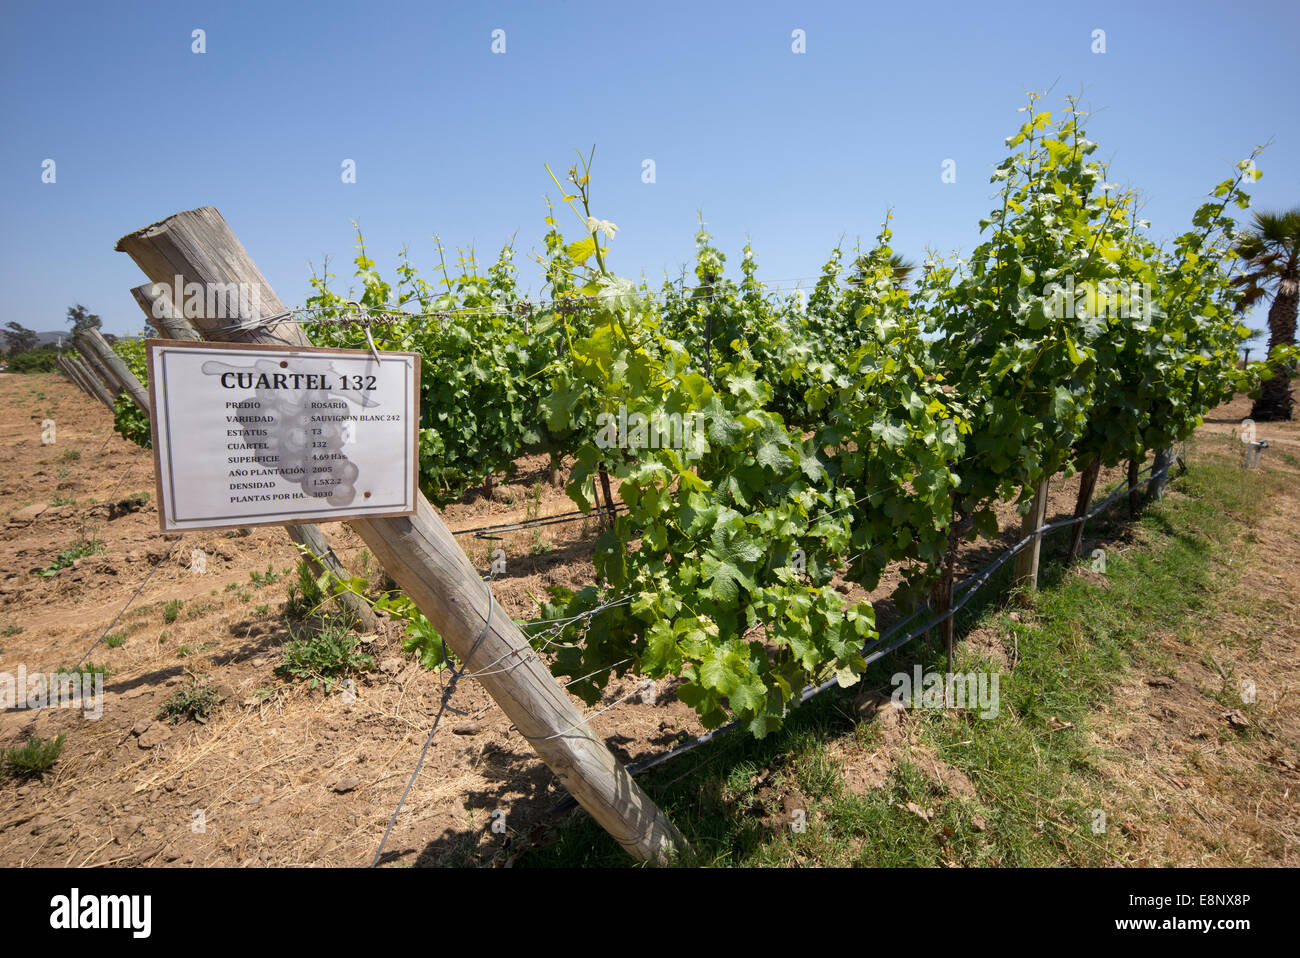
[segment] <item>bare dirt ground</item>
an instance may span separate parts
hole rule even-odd
[[[110,633],[127,635],[115,649],[98,644],[88,661],[109,667],[102,719],[89,720],[78,709],[10,710],[0,715],[0,749],[19,744],[29,735],[67,735],[60,761],[41,781],[0,783],[0,865],[369,865],[437,712],[445,677],[425,670],[401,649],[399,627],[390,624],[362,641],[378,668],[361,677],[354,696],[286,682],[273,674],[289,632],[283,606],[298,554],[281,528],[165,536],[158,531],[151,458],[113,433],[109,412],[57,375],[0,376],[0,542],[0,672],[48,672],[75,664],[121,612]],[[510,863],[558,823],[550,810],[565,794],[479,686],[461,682],[387,846],[386,860],[398,864]],[[517,619],[536,618],[548,583],[578,588],[593,581],[594,520],[508,534],[503,543],[464,537],[467,553],[485,574],[498,545],[510,556],[506,574],[493,583],[495,597]],[[629,696],[638,682],[613,679],[596,711],[619,702],[591,725],[625,761],[648,757],[701,730],[693,712],[662,688],[651,705]],[[517,474],[488,500],[476,492],[441,511],[452,531],[572,511],[568,496],[547,484],[544,458],[521,459]],[[1282,566],[1259,550],[1277,605],[1262,647],[1293,662],[1277,705],[1295,694],[1296,529],[1298,494],[1281,504],[1285,541],[1270,543],[1293,560]],[[206,723],[160,721],[157,710],[193,676],[219,688],[225,700]],[[322,527],[353,571],[376,573],[357,536],[338,524]],[[960,554],[959,578],[979,568],[1017,536],[1007,531],[998,543],[967,543]],[[41,575],[62,551],[83,540],[101,541],[104,548],[51,575]],[[1077,482],[1056,480],[1051,486],[1048,519],[1072,513]],[[1158,731],[1130,724],[1134,753],[1147,762]],[[1209,808],[1193,825],[1226,828],[1233,810]],[[1160,689],[1145,685],[1135,691],[1131,707],[1141,713]],[[1260,435],[1295,442],[1300,430],[1260,425]],[[1240,422],[1239,409],[1226,407],[1205,430]],[[42,444],[42,421],[56,420],[56,443]],[[206,554],[206,571],[196,574],[190,558],[197,548]],[[871,596],[885,599],[898,579],[894,573]],[[1121,477],[1111,470],[1100,477],[1098,491]],[[507,824],[504,836],[490,829],[494,816]],[[1259,636],[1254,622],[1240,622],[1244,635]],[[178,600],[181,611],[168,623],[167,605]]]

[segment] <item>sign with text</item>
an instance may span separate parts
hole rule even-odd
[[[417,492],[420,359],[417,353],[383,352],[378,362],[370,351],[158,340],[147,340],[152,431],[160,519],[163,531],[320,522],[414,514]]]

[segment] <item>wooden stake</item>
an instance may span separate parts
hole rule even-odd
[[[1079,490],[1074,513],[1074,518],[1080,518],[1086,514],[1090,505],[1095,489],[1101,466],[1100,458],[1094,458],[1084,469],[1081,474]],[[1071,558],[1078,558],[1081,553],[1085,522],[1079,521],[1073,528],[1069,554]]]
[[[516,624],[492,599],[492,594],[431,505],[419,494],[414,517],[352,521],[352,525],[397,583],[438,630],[467,669],[484,687],[573,796],[629,853],[642,860],[663,861],[689,848],[683,837],[587,725],[565,690],[558,684]],[[257,315],[229,318],[195,317],[192,322],[205,339],[304,346],[309,343],[294,320],[286,317],[261,325],[255,321],[283,313],[283,305],[216,209],[205,207],[179,214],[122,238],[115,248],[128,253],[152,281],[169,282],[179,273],[185,283],[245,283],[257,302]]]
[[[608,471],[603,464],[599,468],[599,480],[604,499],[606,512],[605,527],[612,529],[616,518],[616,513]]]
[[[1138,486],[1139,468],[1139,458],[1133,458],[1128,461],[1127,476],[1129,491],[1129,509],[1131,518],[1136,519],[1140,513],[1141,499]]]
[[[82,379],[79,372],[75,370],[70,361],[67,357],[60,355],[56,357],[56,361],[67,378],[84,393],[93,396],[88,386]]]
[[[113,412],[113,397],[100,379],[98,375],[86,361],[80,355],[74,356],[69,355],[68,361],[81,375],[89,387],[92,396],[100,400],[110,412]]]
[[[172,288],[164,284],[147,283],[132,289],[131,293],[145,314],[146,320],[165,338],[176,340],[197,340],[201,337],[175,308],[171,301],[169,290]]]
[[[74,333],[74,338],[81,349],[97,358],[102,366],[108,369],[139,409],[147,415],[149,411],[148,393],[98,330],[86,328]]]
[[[1036,593],[1042,539],[1040,535],[1034,535],[1033,539],[1016,555],[1015,585],[1022,589],[1022,598]],[[1042,527],[1045,515],[1047,495],[1047,480],[1043,480],[1036,488],[1029,513],[1022,519],[1021,534],[1022,539],[1038,532]]]
[[[124,386],[95,353],[74,337],[74,344],[82,358],[93,371],[98,379],[106,388],[111,397],[115,398],[125,392]]]

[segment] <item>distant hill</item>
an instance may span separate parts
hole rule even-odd
[[[56,344],[63,338],[65,346],[69,346],[70,332],[66,330],[39,332],[36,334],[38,338],[38,346],[43,346],[49,344]]]

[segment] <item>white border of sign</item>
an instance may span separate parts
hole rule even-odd
[[[217,518],[175,520],[176,502],[172,493],[174,477],[171,466],[171,428],[181,428],[170,420],[165,387],[166,376],[165,361],[168,352],[197,352],[247,361],[252,353],[273,357],[277,362],[291,360],[295,355],[319,360],[333,358],[354,362],[360,359],[375,367],[375,357],[370,351],[255,344],[147,339],[145,343],[149,374],[150,416],[160,528],[165,532],[331,522],[360,518],[373,519],[414,515],[418,496],[420,369],[419,353],[388,351],[379,353],[381,361],[399,363],[405,368],[403,404],[407,427],[402,450],[393,450],[410,468],[402,470],[404,481],[397,510],[391,502],[370,507],[332,506],[315,499],[303,500],[311,509],[239,515],[235,506]]]

